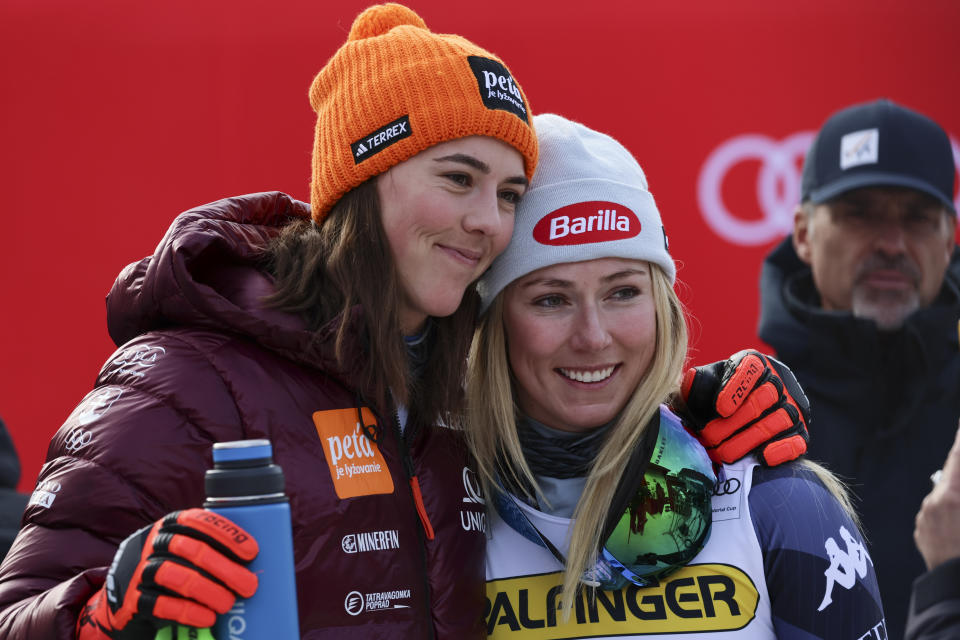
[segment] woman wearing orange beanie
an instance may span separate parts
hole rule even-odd
[[[510,241],[514,209],[536,167],[537,144],[526,96],[500,59],[459,36],[432,33],[414,12],[396,4],[373,6],[356,18],[347,41],[318,73],[309,92],[317,116],[310,206],[275,192],[218,201],[180,214],[153,255],[124,269],[108,297],[108,327],[119,349],[103,367],[92,392],[81,402],[55,436],[19,536],[0,570],[0,638],[149,638],[171,622],[203,628],[257,589],[257,577],[244,566],[258,551],[258,542],[201,508],[213,442],[268,438],[286,478],[291,514],[301,637],[452,638],[482,637],[485,507],[459,431],[467,353],[479,307],[473,283]]]
[[[347,40],[314,79],[308,96],[317,115],[310,206],[279,193],[259,194],[217,202],[180,214],[154,255],[122,271],[108,299],[108,326],[119,349],[103,369],[93,390],[55,435],[39,482],[56,497],[29,505],[23,530],[0,573],[0,638],[149,638],[172,622],[203,628],[256,588],[257,579],[243,566],[257,550],[255,541],[220,540],[226,547],[206,546],[203,500],[212,442],[267,438],[285,475],[292,519],[301,637],[338,637],[417,638],[482,636],[484,505],[476,500],[458,432],[434,424],[454,424],[460,409],[467,351],[479,305],[472,284],[510,240],[514,208],[537,164],[537,144],[526,96],[500,59],[459,36],[432,33],[416,13],[397,4],[370,7],[356,19]],[[83,433],[79,449],[66,442],[69,433]]]

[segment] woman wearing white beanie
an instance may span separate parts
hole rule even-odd
[[[683,311],[673,290],[675,268],[659,213],[640,166],[623,146],[608,136],[549,113],[534,118],[540,146],[540,165],[517,211],[513,240],[480,282],[483,316],[471,350],[468,435],[488,498],[487,593],[487,634],[499,638],[685,637],[832,638],[886,637],[874,570],[842,487],[828,472],[807,461],[768,468],[769,448],[734,464],[716,465],[666,405],[678,395],[687,342]],[[732,377],[745,381],[756,374],[802,398],[790,374],[778,362],[755,352],[740,352]],[[706,369],[691,369],[683,379],[683,396],[701,383]],[[804,410],[788,401],[783,415]]]

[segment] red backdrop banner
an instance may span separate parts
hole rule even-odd
[[[277,189],[308,200],[313,120],[306,93],[313,76],[345,39],[353,17],[370,2],[295,0],[273,3],[248,1],[5,0],[0,5],[0,173],[6,230],[0,258],[0,413],[11,430],[23,462],[22,490],[32,489],[51,435],[88,391],[99,368],[115,348],[106,334],[104,296],[121,267],[152,252],[174,215],[191,206],[234,194]],[[960,58],[960,4],[954,0],[898,1],[616,0],[587,3],[497,0],[474,3],[410,0],[433,31],[459,33],[503,57],[528,94],[534,112],[557,112],[613,135],[631,149],[646,172],[679,265],[680,294],[692,314],[692,358],[712,361],[740,347],[760,346],[755,336],[759,264],[767,251],[789,230],[803,153],[813,133],[834,109],[883,95],[930,115],[960,141],[956,61]]]

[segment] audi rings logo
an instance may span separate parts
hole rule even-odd
[[[761,134],[745,134],[729,139],[714,150],[707,158],[698,177],[697,190],[698,204],[705,220],[716,234],[732,244],[741,245],[760,245],[782,237],[790,233],[793,227],[793,212],[800,199],[801,176],[800,169],[804,157],[816,134],[813,130],[795,133],[779,141]],[[743,203],[729,203],[724,200],[723,187],[728,175],[735,166],[750,160],[761,162],[755,192],[762,218],[746,219],[737,216],[733,212],[751,209]],[[960,169],[960,145],[951,139],[955,164]],[[960,197],[955,203],[960,211]]]
[[[737,492],[741,487],[741,483],[739,479],[731,477],[716,483],[713,490],[713,495],[718,496],[731,495]]]
[[[345,609],[348,614],[352,616],[359,615],[364,609],[364,598],[363,594],[357,591],[352,591],[345,597]]]
[[[78,428],[71,431],[68,435],[65,442],[65,450],[71,452],[76,452],[83,448],[91,442],[92,438],[92,433],[89,431],[84,431]]]

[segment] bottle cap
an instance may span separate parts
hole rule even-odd
[[[252,501],[256,502],[286,500],[284,495],[285,485],[282,469],[272,460],[272,445],[268,439],[251,439],[238,441],[214,443],[212,448],[214,468],[207,470],[205,476],[206,506],[227,502],[234,503]]]
[[[227,442],[218,442],[213,445],[213,463],[263,460],[272,462],[272,445],[268,439],[252,439]]]

